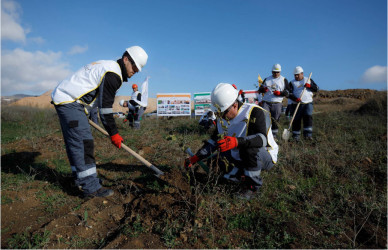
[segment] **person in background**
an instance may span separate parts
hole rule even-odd
[[[272,123],[272,132],[275,139],[277,138],[278,130],[278,124],[282,110],[282,102],[284,97],[288,97],[289,93],[289,85],[288,81],[285,77],[281,76],[281,64],[275,64],[272,68],[272,75],[266,78],[265,78],[263,82],[259,88],[259,92],[264,94],[262,101],[262,107],[271,113],[271,115],[275,122]]]
[[[131,96],[131,100],[127,101],[122,100],[120,101],[120,105],[124,107],[128,107],[128,114],[126,119],[124,119],[124,122],[128,121],[129,122],[129,126],[134,128],[135,129],[140,129],[140,124],[141,118],[144,113],[146,109],[146,107],[142,107],[137,101],[141,102],[142,94],[138,91],[138,87],[137,83],[132,85],[133,92]]]
[[[254,197],[262,185],[261,171],[271,169],[277,161],[278,146],[274,140],[271,129],[271,120],[269,112],[254,104],[243,103],[238,99],[239,91],[229,83],[219,83],[213,90],[211,94],[211,101],[215,109],[217,119],[215,131],[209,140],[199,149],[195,155],[185,160],[185,165],[187,168],[210,155],[218,148],[221,152],[221,156],[226,158],[229,163],[234,166],[230,171],[226,171],[224,178],[234,181],[240,182],[242,187],[236,197],[249,200]],[[223,159],[218,162],[223,162]]]
[[[313,112],[313,93],[318,91],[318,87],[316,83],[311,78],[309,83],[307,82],[308,78],[304,76],[303,68],[301,66],[297,66],[294,70],[294,79],[290,83],[290,99],[294,101],[292,109],[295,110],[298,102],[300,105],[295,116],[292,127],[293,138],[297,141],[301,140],[300,139],[301,122],[303,118],[303,134],[305,139],[312,140],[313,122],[312,114]],[[305,87],[305,90],[302,97],[301,95]]]
[[[112,142],[116,147],[121,148],[121,144],[124,140],[119,134],[113,115],[113,110],[112,108],[117,90],[121,87],[122,83],[125,82],[144,67],[148,59],[147,53],[140,46],[133,46],[126,49],[121,58],[116,61],[112,60],[102,60],[91,63],[83,67],[71,76],[59,83],[52,93],[51,98],[59,118],[60,123],[66,147],[67,154],[76,185],[82,190],[84,198],[89,199],[95,197],[105,197],[113,195],[113,190],[102,187],[101,182],[97,175],[96,165],[94,153],[94,141],[86,114],[85,109],[91,109],[97,106],[99,111],[100,119],[103,125],[110,136]]]
[[[204,113],[201,117],[199,121],[199,125],[204,127],[207,130],[211,128],[216,125],[216,116],[215,116],[213,111],[212,110],[208,110],[210,111],[204,112]]]

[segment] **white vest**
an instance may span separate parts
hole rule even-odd
[[[139,104],[139,100],[138,102],[137,97],[140,92],[138,91],[134,92],[133,92],[131,96],[131,100],[135,101],[138,105]]]
[[[83,96],[99,87],[104,77],[107,72],[111,72],[115,73],[119,76],[122,81],[121,69],[119,65],[116,61],[106,60],[102,60],[100,61],[94,62],[85,66],[80,69],[70,77],[66,79],[59,83],[52,93],[51,97],[55,105],[60,105],[77,101]]]
[[[309,78],[305,77],[300,81],[296,81],[295,79],[290,82],[292,84],[293,88],[293,93],[296,98],[300,98],[300,94],[301,95],[304,88],[304,86],[308,79]],[[305,104],[306,103],[311,103],[313,100],[313,93],[311,90],[307,89],[306,89],[301,99],[301,103]]]
[[[223,119],[217,119],[217,127],[219,134],[223,134],[227,136],[239,137],[243,137],[247,136],[248,131],[247,130],[247,124],[248,124],[252,109],[255,107],[257,107],[264,111],[266,116],[268,116],[268,124],[266,124],[267,128],[267,136],[268,144],[267,151],[270,153],[273,163],[276,163],[277,159],[278,150],[278,146],[273,137],[271,127],[271,120],[269,112],[258,106],[253,104],[244,103],[240,108],[236,117],[231,120],[227,121]],[[231,154],[233,158],[237,160],[241,160],[239,153],[239,148],[231,149]]]
[[[282,92],[285,88],[284,82],[285,78],[282,76],[277,77],[279,78],[273,78],[273,76],[268,76],[265,81],[265,85],[268,89],[269,91],[265,93],[263,97],[263,101],[278,103],[282,102],[284,96],[276,96],[272,93],[275,91],[279,91]]]

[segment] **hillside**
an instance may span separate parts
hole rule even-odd
[[[50,90],[39,96],[35,97],[25,97],[16,101],[9,105],[16,106],[25,106],[43,108],[54,108],[52,104],[51,103],[51,93],[52,91]],[[113,110],[114,112],[118,112],[120,111],[125,113],[127,110],[127,108],[122,107],[119,105],[119,101],[123,99],[128,100],[132,97],[128,96],[116,96],[115,99],[113,106]],[[156,110],[156,98],[149,98],[148,101],[148,105],[146,110],[145,113],[148,113],[153,111]]]
[[[339,90],[331,91],[321,90],[315,95],[314,99],[314,103],[319,104],[317,103],[323,104],[333,102],[340,100],[339,102],[348,102],[356,105],[370,98],[375,95],[386,94],[386,91],[381,91],[366,89],[349,89],[347,90]],[[33,97],[25,97],[18,100],[10,104],[16,106],[25,106],[43,108],[53,108],[53,105],[50,104],[51,100],[51,90],[39,96]],[[125,100],[129,100],[131,96],[116,96],[115,101],[113,107],[113,112],[127,112],[127,109],[120,106],[119,101],[123,99]],[[148,98],[148,106],[145,113],[149,113],[156,110],[156,98]],[[286,106],[286,99],[284,102]],[[192,107],[193,109],[193,102]]]

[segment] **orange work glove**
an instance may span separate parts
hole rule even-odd
[[[311,88],[311,84],[310,83],[306,83],[304,86],[307,88]]]
[[[221,152],[224,152],[232,149],[237,147],[238,145],[237,139],[236,137],[226,136],[225,135],[224,139],[218,141],[217,140],[218,148],[220,148]]]
[[[124,141],[122,137],[117,133],[118,134],[116,134],[112,136],[111,135],[111,140],[114,145],[119,148],[121,148],[121,143]]]
[[[192,167],[192,165],[199,161],[199,157],[197,155],[193,155],[195,156],[190,157],[185,160],[184,166],[187,168]]]

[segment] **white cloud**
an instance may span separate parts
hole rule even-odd
[[[69,69],[68,64],[61,62],[62,52],[43,52],[39,51],[33,52],[29,52],[18,48],[11,51],[2,51],[2,59],[1,68],[2,72],[1,81],[2,95],[6,95],[18,93],[24,93],[39,94],[55,88],[58,83],[72,73]]]
[[[10,40],[16,42],[20,42],[24,43],[26,40],[26,35],[29,31],[24,29],[19,23],[20,22],[19,17],[22,10],[19,4],[13,1],[7,0],[3,0],[1,4],[2,8],[1,9],[1,40]]]
[[[31,37],[33,38],[29,38],[27,39],[37,44],[41,45],[45,43],[45,39],[44,39],[40,37]]]
[[[361,78],[361,82],[364,83],[387,83],[387,66],[384,66],[376,65],[370,68],[365,71]]]
[[[88,50],[88,46],[87,45],[83,47],[78,45],[76,45],[72,47],[68,53],[68,54],[72,55],[79,54],[83,53]]]

